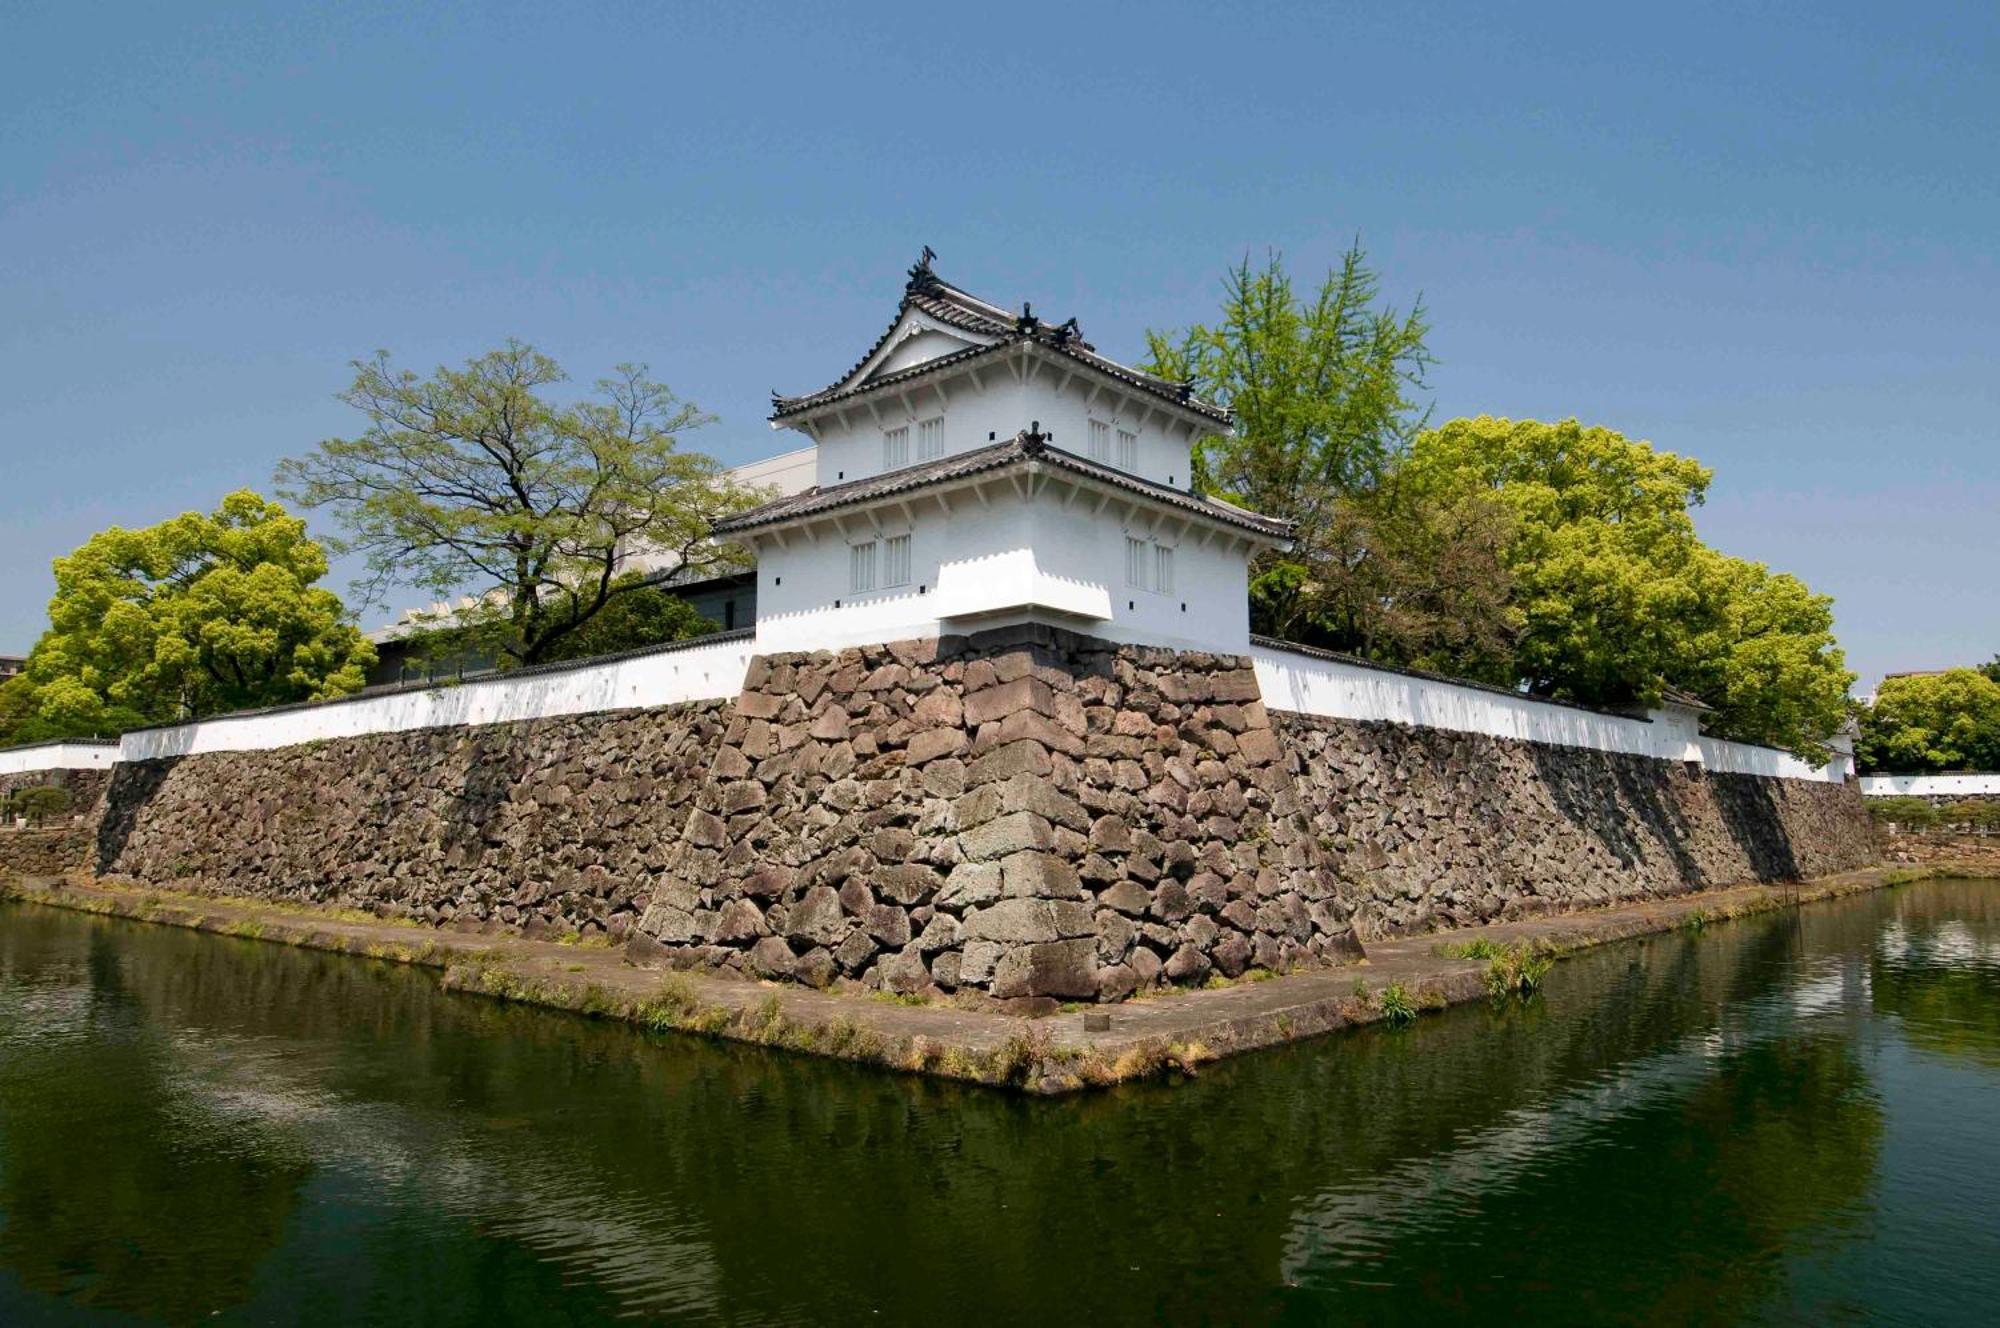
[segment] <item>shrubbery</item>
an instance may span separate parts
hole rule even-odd
[[[69,813],[72,801],[69,791],[61,786],[31,786],[18,789],[0,801],[0,816],[7,820],[24,818],[32,824],[39,825]]]

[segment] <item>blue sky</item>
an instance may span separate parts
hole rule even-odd
[[[1841,635],[1865,687],[1884,671],[1984,659],[2000,649],[2000,8],[1990,4],[1681,6],[1185,5],[346,5],[335,7],[17,4],[0,47],[0,646],[25,650],[41,629],[52,558],[107,524],[143,524],[267,481],[275,461],[358,424],[336,401],[351,359],[380,347],[425,370],[517,335],[551,352],[581,381],[635,359],[722,419],[688,440],[732,463],[790,447],[763,422],[768,392],[822,386],[880,331],[917,249],[933,244],[945,276],[995,300],[1079,319],[1101,349],[1136,357],[1145,331],[1212,316],[1224,265],[1272,247],[1314,274],[1359,234],[1399,304],[1422,293],[1434,317],[1436,415],[1577,416],[1700,458],[1718,473],[1700,528],[1719,547],[1793,571],[1836,597]]]

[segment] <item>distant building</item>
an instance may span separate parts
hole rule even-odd
[[[25,672],[26,657],[14,655],[0,655],[0,683]]]

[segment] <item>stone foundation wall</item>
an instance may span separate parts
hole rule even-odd
[[[49,786],[64,788],[70,792],[72,814],[87,814],[95,805],[109,781],[111,771],[107,769],[51,769],[0,774],[0,802],[19,789]]]
[[[1867,815],[1855,785],[1701,772],[1678,762],[1388,723],[1339,720],[1275,712],[1292,773],[1336,868],[1349,884],[1363,938],[1465,925],[1756,881],[1801,879],[1867,865],[1878,857]]]
[[[966,638],[754,659],[709,781],[640,927],[662,946],[688,947],[703,960],[823,985],[838,976],[900,992],[971,990],[998,998],[1119,999],[1141,988],[1357,956],[1346,903],[1299,805],[1248,659],[1123,646],[1038,626]]]
[[[71,826],[25,829],[0,828],[0,876],[58,876],[87,865],[90,859],[91,839],[87,826]]]
[[[1448,731],[1267,712],[1248,658],[1118,645],[1041,626],[975,636],[753,659],[737,699],[468,727],[436,728],[118,765],[93,828],[98,872],[266,898],[349,906],[450,927],[507,927],[621,940],[638,962],[703,965],[819,985],[839,980],[901,993],[969,993],[1004,1000],[1119,999],[1142,990],[1246,972],[1337,963],[1358,956],[1362,938],[1743,882],[1820,875],[1873,860],[1870,826],[1852,786],[1692,772],[1680,763]]]
[[[645,908],[718,749],[729,707],[711,702],[467,728],[415,730],[279,748],[123,764],[116,768],[97,833],[97,870],[151,882],[192,881],[224,893],[354,907],[441,925],[509,925],[527,930],[623,938]]]

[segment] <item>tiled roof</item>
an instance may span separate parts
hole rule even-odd
[[[1009,440],[839,485],[810,489],[719,521],[714,528],[717,535],[733,534],[934,487],[940,484],[1017,465],[1041,464],[1094,480],[1274,541],[1289,541],[1293,528],[1290,522],[1254,513],[1221,501],[1149,481],[1049,445],[1044,436],[1025,431]]]
[[[1712,711],[1713,707],[1694,694],[1673,686],[1663,684],[1661,691],[1661,703],[1701,711]]]
[[[895,318],[857,362],[833,384],[816,392],[792,397],[773,393],[773,421],[1001,351],[1023,343],[1035,344],[1227,427],[1233,421],[1229,411],[1194,395],[1191,384],[1168,380],[1110,360],[1083,339],[1075,319],[1053,326],[1035,317],[1026,305],[1018,316],[945,283],[931,270],[928,257],[913,267]],[[842,387],[885,347],[905,313],[913,308],[943,324],[995,340],[923,362],[854,387]]]

